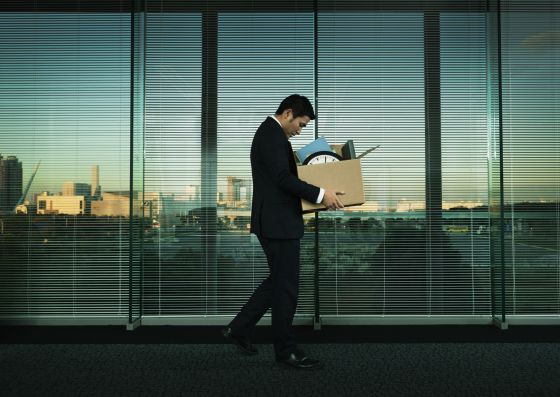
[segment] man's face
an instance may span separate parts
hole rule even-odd
[[[292,137],[300,134],[302,129],[307,126],[310,120],[308,116],[293,117],[291,110],[287,115],[285,124],[283,130],[289,140]]]

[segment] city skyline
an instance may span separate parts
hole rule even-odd
[[[34,189],[32,184],[25,200],[35,204],[38,195],[55,196],[84,196],[91,200],[103,200],[103,194],[99,183],[101,175],[99,165],[91,165],[91,183],[71,181],[63,181],[60,190],[53,188],[48,190]],[[245,209],[252,201],[252,185],[249,180],[230,175],[226,177],[226,183],[218,183],[217,188],[216,205],[225,204],[229,207],[233,208],[238,205]],[[408,200],[404,197],[397,200],[392,207],[380,207],[378,202],[370,200],[366,201],[363,206],[351,206],[350,211],[360,211],[360,207],[367,212],[388,211],[405,212],[425,210],[425,201]],[[148,192],[144,192],[147,197],[156,195],[174,199],[178,201],[189,201],[201,204],[200,185],[185,185],[182,193]],[[443,200],[442,205],[442,210],[448,210],[462,207],[468,209],[487,206],[487,202],[478,200],[470,200],[448,201]],[[539,199],[534,201],[523,201],[516,203],[550,203],[556,201]],[[109,195],[122,194],[128,190],[110,190],[102,191]],[[22,169],[26,169],[16,156],[9,155],[5,157],[18,162]],[[20,185],[25,185],[30,181],[21,180]],[[97,195],[91,195],[94,190]]]

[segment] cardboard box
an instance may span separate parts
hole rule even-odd
[[[326,189],[340,191],[345,191],[344,195],[339,196],[345,207],[350,206],[363,204],[365,201],[362,176],[361,160],[359,159],[347,160],[323,164],[309,165],[298,165],[297,168],[299,179],[319,187]],[[302,199],[302,208],[304,213],[314,212],[327,209],[321,204],[311,203]],[[342,145],[330,145],[340,156]]]

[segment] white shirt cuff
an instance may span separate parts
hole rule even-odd
[[[317,204],[320,204],[322,201],[324,196],[325,190],[322,188],[320,188],[320,191],[316,201]]]

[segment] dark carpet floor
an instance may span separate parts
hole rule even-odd
[[[27,329],[31,336],[38,328],[19,327],[20,333],[14,327],[0,345],[0,395],[5,396],[139,396],[406,396],[560,396],[560,343],[545,331],[540,339],[538,334],[510,334],[502,340],[491,340],[510,331],[495,334],[494,330],[475,328],[481,335],[457,337],[453,340],[437,341],[450,329],[435,328],[432,337],[392,337],[386,336],[380,340],[359,340],[346,343],[328,341],[329,332],[318,338],[321,343],[310,343],[309,337],[318,333],[301,333],[301,346],[308,354],[325,361],[325,368],[317,371],[301,371],[285,369],[274,362],[271,344],[258,344],[258,356],[242,356],[234,346],[221,343],[215,327],[206,327],[207,338],[216,343],[196,343],[190,337],[180,342],[159,332],[159,340],[140,340],[122,343],[119,337],[99,343],[94,334],[74,329],[79,336],[64,343],[59,340],[65,333],[48,335],[57,331],[51,327],[43,337],[30,337],[21,331]],[[269,334],[261,332],[256,341],[267,342]],[[488,333],[487,341],[478,340],[484,332]],[[331,332],[331,339],[341,338]],[[384,327],[382,334],[391,330]]]

